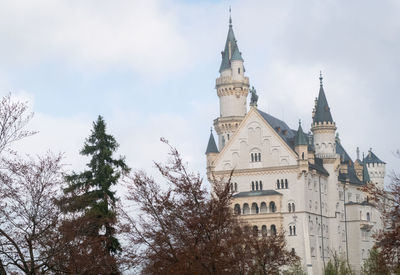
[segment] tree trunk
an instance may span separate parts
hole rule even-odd
[[[0,258],[0,275],[6,275],[7,274],[5,270],[4,266]]]

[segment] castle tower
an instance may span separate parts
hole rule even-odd
[[[316,105],[313,111],[313,121],[311,130],[313,133],[314,139],[315,155],[317,158],[328,159],[334,159],[336,155],[335,135],[336,127],[335,123],[332,118],[330,110],[325,94],[322,81],[322,74],[320,74],[320,88],[318,98],[316,101]]]
[[[386,163],[382,161],[372,152],[372,147],[368,152],[367,156],[363,159],[363,163],[365,164],[368,169],[369,177],[372,182],[376,184],[377,184],[378,187],[383,189],[384,186],[385,168]]]
[[[207,174],[210,178],[210,173],[214,167],[214,161],[218,155],[219,152],[211,129],[211,131],[207,147],[205,154],[206,154],[207,162]]]
[[[229,28],[224,50],[222,53],[222,60],[219,72],[220,72],[220,76],[216,80],[216,88],[220,103],[220,117],[214,120],[214,126],[218,135],[218,142],[220,150],[224,147],[226,142],[230,139],[232,135],[236,130],[243,119],[247,112],[247,106],[246,101],[249,90],[249,78],[244,76],[245,71],[243,64],[243,59],[239,50],[232,26],[232,20],[230,16],[229,21]]]

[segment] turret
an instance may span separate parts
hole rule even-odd
[[[313,111],[313,121],[311,129],[313,133],[315,153],[316,157],[324,159],[332,159],[336,157],[335,135],[336,127],[335,123],[332,118],[330,110],[325,94],[322,81],[322,74],[320,74],[320,88],[318,97],[315,108]]]
[[[372,152],[372,148],[371,147],[366,156],[363,160],[363,162],[367,168],[368,172],[371,182],[375,183],[379,188],[383,188],[384,186],[385,169],[386,163],[381,160]]]
[[[249,90],[249,78],[244,76],[245,71],[243,64],[244,61],[240,52],[238,46],[233,30],[231,16],[229,19],[229,28],[224,50],[221,52],[222,58],[220,69],[220,75],[216,80],[216,88],[220,103],[220,117],[214,120],[214,125],[219,138],[218,137],[219,148],[222,149],[240,124],[247,112],[247,106],[246,101]]]
[[[301,171],[308,171],[308,138],[303,131],[301,126],[301,122],[299,119],[299,124],[297,132],[295,138],[295,150],[298,155],[298,162]]]
[[[211,129],[210,135],[207,147],[205,154],[206,154],[207,162],[207,172],[208,176],[210,176],[209,173],[213,170],[214,166],[214,162],[219,152]]]

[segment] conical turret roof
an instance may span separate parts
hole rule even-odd
[[[362,173],[363,178],[363,182],[367,183],[368,181],[369,183],[370,179],[368,169],[366,164],[363,160],[363,175]]]
[[[214,137],[212,131],[211,131],[207,147],[206,152],[206,154],[213,153],[219,153]]]
[[[226,69],[229,69],[231,66],[231,60],[239,60],[243,61],[243,59],[239,50],[235,36],[233,30],[231,17],[229,23],[229,28],[227,37],[224,50],[225,51],[221,52],[222,56],[222,60],[219,72],[221,72]]]
[[[367,163],[380,163],[385,164],[385,162],[381,161],[372,151],[372,150],[371,148],[368,152],[367,156],[364,158],[364,162]]]
[[[320,75],[320,88],[314,117],[313,122],[333,122],[332,116],[330,110],[325,94],[322,82],[322,75]]]
[[[295,137],[295,146],[300,145],[308,145],[308,140],[302,129],[300,120],[299,122],[299,126]]]

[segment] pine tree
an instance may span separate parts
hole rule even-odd
[[[64,189],[64,197],[60,199],[59,204],[61,208],[65,213],[69,214],[68,219],[61,230],[67,239],[73,240],[82,247],[71,247],[68,258],[76,264],[70,263],[65,268],[71,271],[71,265],[75,265],[78,269],[81,263],[85,263],[90,266],[90,260],[84,259],[85,253],[81,253],[85,250],[87,259],[96,259],[92,266],[105,265],[111,266],[102,270],[102,272],[113,273],[117,272],[114,255],[121,251],[121,246],[118,240],[115,236],[115,225],[117,220],[115,209],[116,200],[115,191],[110,190],[118,181],[123,173],[130,172],[123,157],[116,159],[112,156],[119,146],[113,136],[106,133],[106,125],[104,120],[100,115],[94,124],[90,135],[86,140],[80,154],[91,157],[90,162],[86,165],[89,169],[79,173],[73,173],[65,178],[68,183],[68,187]],[[83,259],[77,259],[82,255]]]

